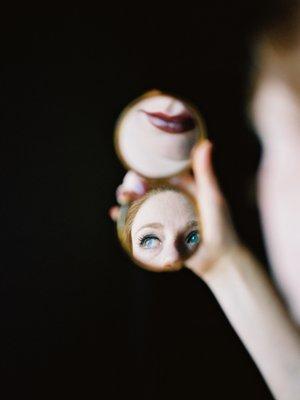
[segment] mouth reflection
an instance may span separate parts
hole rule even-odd
[[[147,117],[149,122],[155,127],[165,132],[170,133],[178,134],[179,133],[183,133],[191,130],[195,128],[195,122],[193,118],[190,113],[186,111],[177,115],[169,115],[159,112],[148,112],[144,110],[139,110],[145,113]]]

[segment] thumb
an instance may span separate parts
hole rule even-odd
[[[213,145],[207,138],[197,146],[193,152],[192,159],[192,163],[196,186],[196,199],[202,227],[202,235],[205,242],[214,242],[226,232],[228,235],[228,225],[230,218],[226,202],[218,183],[212,164],[212,151]]]

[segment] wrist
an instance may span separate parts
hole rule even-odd
[[[208,269],[203,273],[202,278],[209,287],[213,287],[217,282],[223,281],[233,273],[238,271],[239,269],[245,262],[250,256],[250,252],[246,246],[242,243],[238,243],[232,247],[221,256],[218,259],[211,268]]]

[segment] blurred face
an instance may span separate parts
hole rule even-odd
[[[150,177],[158,177],[166,175],[171,175],[179,172],[187,166],[192,148],[200,136],[200,128],[195,111],[190,109],[184,102],[172,96],[163,94],[158,94],[143,99],[131,107],[124,116],[120,125],[119,136],[119,150],[127,164],[141,174]],[[160,169],[156,173],[156,168]]]
[[[256,132],[260,137],[264,145],[268,145],[274,148],[278,147],[281,153],[283,148],[276,146],[277,141],[283,144],[287,143],[291,140],[297,140],[299,136],[300,119],[299,110],[300,102],[296,95],[282,79],[272,75],[264,78],[256,91],[252,105],[252,116],[257,129]]]
[[[182,267],[181,262],[194,252],[200,241],[198,228],[197,215],[193,204],[185,194],[167,190],[152,195],[142,204],[133,221],[131,234],[133,257],[143,263],[158,270],[176,270]]]

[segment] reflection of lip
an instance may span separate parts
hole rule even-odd
[[[191,130],[195,128],[195,122],[190,113],[186,111],[177,115],[169,115],[159,112],[149,112],[141,110],[146,114],[150,123],[157,128],[163,131],[170,133],[182,133]]]

